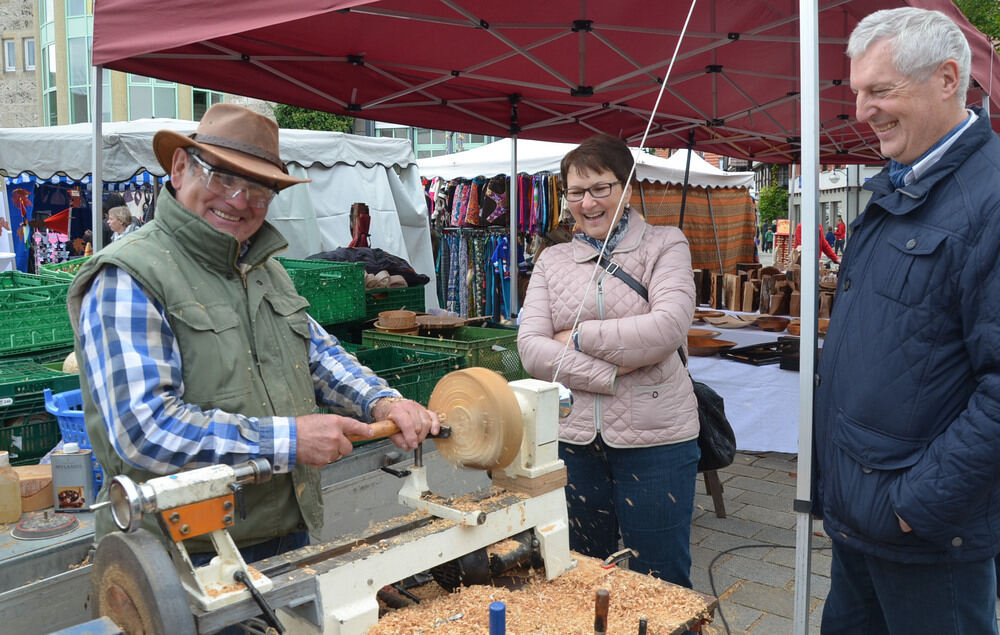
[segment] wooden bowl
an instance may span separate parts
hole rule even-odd
[[[829,318],[819,318],[817,321],[817,334],[821,337],[825,337],[829,323]],[[799,336],[801,331],[801,320],[795,319],[790,322],[787,326],[788,333],[792,335]]]
[[[382,324],[381,321],[376,321],[373,326],[374,326],[377,332],[408,335],[419,335],[419,327],[415,325],[410,327],[396,328],[389,328]]]
[[[755,324],[762,330],[772,332],[784,331],[791,320],[789,318],[777,316],[762,316],[756,320]]]
[[[387,329],[409,329],[417,327],[416,312],[405,310],[391,310],[389,311],[383,311],[378,314],[378,320],[377,324]]]
[[[801,327],[801,321],[796,319],[789,322],[786,327],[787,332],[791,335],[798,336],[800,335]]]
[[[743,319],[730,315],[724,314],[720,316],[705,316],[704,321],[710,325],[725,329],[742,328],[749,326],[753,321],[749,319]]]
[[[725,314],[723,311],[713,310],[702,310],[696,309],[694,315],[694,320],[701,320],[707,317],[715,318],[725,316]]]
[[[712,356],[736,346],[735,342],[720,340],[708,337],[688,337],[688,354],[695,356]]]
[[[712,330],[699,328],[690,328],[688,332],[688,337],[714,337],[720,335],[719,331]]]

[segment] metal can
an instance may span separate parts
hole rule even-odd
[[[95,500],[95,478],[92,459],[92,451],[88,449],[81,449],[77,443],[64,443],[62,450],[52,452],[51,456],[54,506],[56,511],[71,512],[88,511]]]

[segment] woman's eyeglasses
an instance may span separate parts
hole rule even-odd
[[[572,188],[564,190],[564,197],[569,202],[578,202],[582,201],[587,193],[590,193],[591,197],[595,199],[600,199],[605,198],[610,195],[613,186],[620,183],[620,180],[608,183],[598,183],[588,188]]]
[[[192,151],[189,155],[202,170],[199,175],[204,186],[211,191],[227,199],[233,199],[242,192],[246,195],[248,205],[257,208],[266,208],[276,195],[276,191],[264,185],[208,164]]]

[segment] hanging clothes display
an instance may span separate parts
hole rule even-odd
[[[488,178],[444,180],[439,178],[422,180],[432,229],[440,236],[435,267],[438,278],[438,293],[445,309],[466,317],[489,316],[496,318],[508,315],[511,305],[509,278],[510,178],[503,175]],[[537,238],[550,232],[558,226],[560,214],[560,185],[558,176],[550,173],[540,173],[535,175],[517,174],[518,209],[517,214],[517,234],[519,273],[526,272],[522,245],[538,243]]]

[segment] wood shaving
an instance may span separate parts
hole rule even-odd
[[[472,635],[489,633],[489,604],[500,600],[506,604],[507,632],[511,635],[592,635],[594,631],[594,600],[597,589],[608,589],[610,596],[608,635],[631,635],[637,632],[640,618],[647,618],[649,635],[681,633],[692,620],[710,621],[716,604],[712,598],[666,582],[619,568],[604,569],[596,559],[574,554],[578,564],[576,568],[547,583],[542,572],[533,571],[526,586],[518,590],[487,586],[464,587],[452,594],[447,594],[435,584],[426,585],[440,589],[435,593],[412,589],[413,593],[425,599],[421,604],[387,613],[367,635]]]

